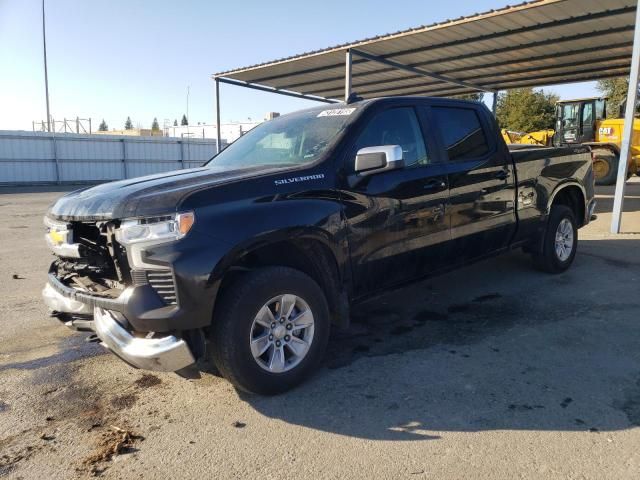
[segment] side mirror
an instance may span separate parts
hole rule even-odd
[[[404,167],[404,162],[402,148],[398,145],[385,145],[381,146],[375,146],[362,148],[357,153],[355,161],[355,171],[362,176],[400,168]]]

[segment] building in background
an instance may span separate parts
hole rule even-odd
[[[123,136],[132,136],[149,137],[151,136],[160,137],[164,136],[162,130],[157,130],[137,128],[131,129],[114,130],[102,131],[96,131],[92,134],[114,135]]]
[[[256,121],[221,123],[220,128],[221,144],[223,145],[231,143],[258,125],[265,121],[270,120],[279,116],[279,112],[268,112],[263,120]],[[205,138],[217,138],[217,125],[213,124],[199,124],[197,125],[175,126],[171,125],[165,127],[165,136],[169,137],[202,139]]]

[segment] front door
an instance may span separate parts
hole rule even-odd
[[[359,133],[346,158],[346,168],[352,184],[343,190],[346,220],[349,226],[349,243],[354,275],[356,296],[362,295],[420,277],[441,266],[446,260],[446,251],[448,247],[449,231],[445,208],[448,198],[446,165],[436,162],[424,137],[418,116],[413,106],[382,108],[370,116]],[[382,145],[401,145],[405,164],[403,168],[360,177],[353,173],[356,152],[361,148]]]

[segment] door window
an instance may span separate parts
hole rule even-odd
[[[562,107],[562,118],[565,128],[576,128],[577,126],[579,114],[579,104],[575,103],[565,104]]]
[[[357,150],[367,147],[389,145],[399,145],[402,149],[405,166],[424,165],[429,163],[426,147],[414,109],[410,107],[401,107],[386,110],[374,116],[359,137],[356,143]]]
[[[483,130],[477,113],[474,109],[451,107],[433,107],[432,109],[435,122],[438,126],[447,151],[449,160],[453,161],[477,158],[487,154],[490,150],[486,136]]]
[[[593,103],[585,103],[583,109],[582,121],[583,123],[583,129],[588,128],[592,128],[593,126]]]
[[[606,114],[606,104],[605,100],[601,99],[597,99],[595,103],[596,103],[596,118],[597,120],[601,120],[605,118]]]

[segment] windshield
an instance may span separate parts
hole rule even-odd
[[[321,156],[335,141],[344,128],[355,108],[335,109],[329,109],[323,110],[309,110],[286,115],[266,122],[256,127],[230,145],[210,161],[206,166],[215,167],[247,168],[268,165],[289,166],[308,164],[318,160]]]

